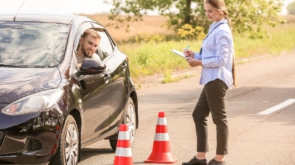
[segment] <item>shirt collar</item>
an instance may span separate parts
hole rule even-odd
[[[227,23],[227,20],[225,19],[223,19],[217,22],[212,23],[210,26],[209,32],[217,26],[222,23]]]

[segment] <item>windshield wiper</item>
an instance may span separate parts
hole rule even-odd
[[[4,67],[2,66],[7,67],[19,67],[15,65],[12,65],[0,64],[0,67]]]
[[[15,65],[5,64],[1,64],[0,62],[0,67],[13,67],[18,68],[29,67],[26,65]]]
[[[21,68],[44,68],[44,66],[40,65],[17,65],[5,64],[1,64],[0,62],[0,67],[6,67]]]

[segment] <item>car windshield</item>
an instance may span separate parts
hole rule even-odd
[[[56,66],[60,64],[64,57],[67,40],[69,29],[69,25],[52,23],[35,23],[13,22],[8,23],[0,23],[0,66],[15,67],[52,67]]]

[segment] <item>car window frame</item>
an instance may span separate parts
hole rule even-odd
[[[110,36],[106,29],[100,25],[96,23],[91,24],[93,25],[93,29],[97,31],[99,31],[105,33],[107,38],[108,39],[110,44],[112,48],[112,50],[111,54],[104,58],[103,61],[105,61],[111,58],[115,53],[116,49],[115,50],[116,46],[113,40]]]
[[[80,40],[85,30],[89,29],[93,29],[96,30],[93,28],[93,24],[90,22],[84,22],[80,24],[78,28],[77,32],[75,36],[73,50],[74,48],[74,55],[72,56],[75,56],[75,61],[79,61],[78,60],[76,56],[76,53],[78,49],[80,42]],[[99,57],[101,60],[102,61],[104,60],[102,59],[101,59],[100,55]],[[96,52],[97,54],[97,51]]]
[[[113,39],[109,33],[105,28],[104,30],[108,37],[111,41],[114,49],[115,49],[116,45],[116,44]]]
[[[77,50],[80,42],[80,38],[82,37],[82,35],[86,29],[93,28],[93,24],[92,26],[91,22],[84,22],[80,24],[78,28],[77,32],[75,36],[74,43],[73,47],[76,52]],[[86,25],[88,24],[89,26]]]

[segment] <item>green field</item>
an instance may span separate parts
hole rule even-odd
[[[199,51],[201,45],[201,41],[189,41],[185,40],[177,41],[167,41],[157,42],[153,40],[149,42],[144,41],[133,43],[123,43],[118,45],[120,50],[126,54],[127,54],[130,60],[130,65],[131,73],[135,81],[140,78],[146,76],[153,75],[159,73],[163,75],[168,80],[165,82],[174,81],[170,79],[170,73],[176,70],[184,69],[189,67],[186,61],[179,57],[173,54],[171,51],[172,48],[182,50],[188,45],[190,45],[190,49],[194,51]],[[279,55],[281,51],[287,52],[295,49],[295,23],[290,23],[286,24],[279,25],[274,28],[267,29],[271,37],[267,38],[253,40],[238,34],[234,34],[234,38],[235,56],[237,59],[242,58],[258,55]]]

